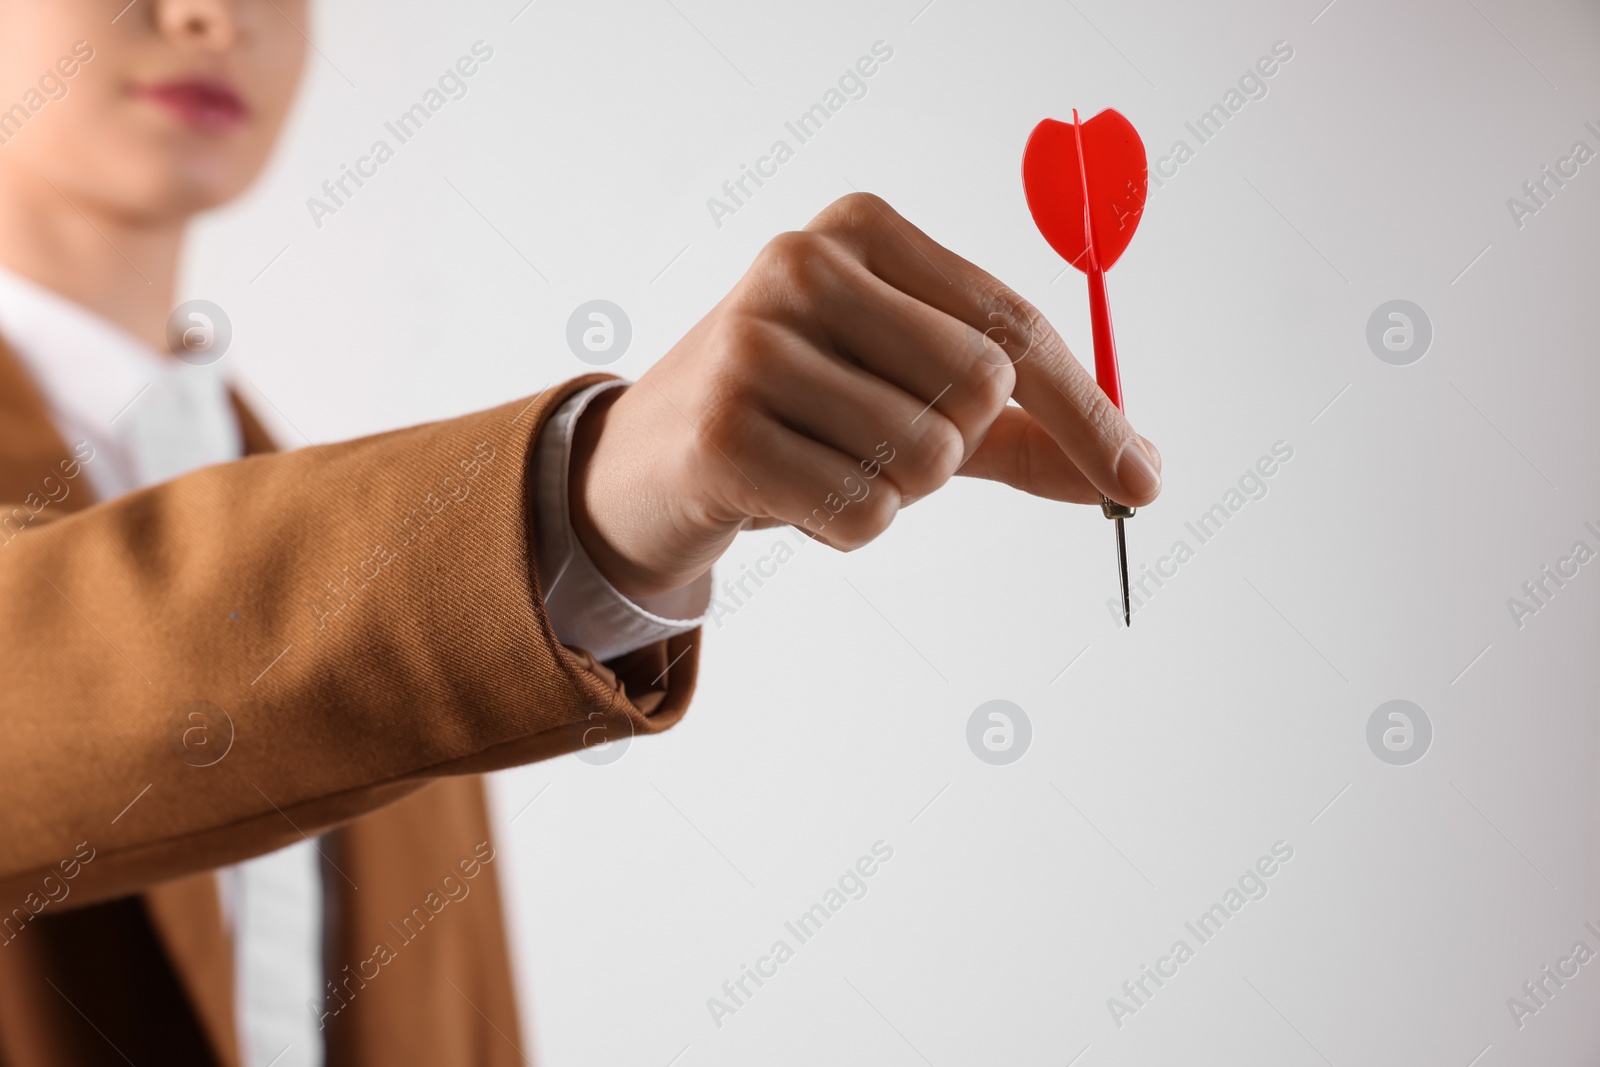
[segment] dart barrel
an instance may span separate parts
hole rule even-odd
[[[1101,505],[1104,516],[1109,519],[1122,519],[1133,517],[1136,512],[1136,508],[1113,501],[1103,495]]]

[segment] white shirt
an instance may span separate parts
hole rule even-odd
[[[204,466],[241,458],[242,441],[221,361],[207,366],[190,365],[157,352],[93,312],[0,267],[0,331],[44,396],[57,431],[69,443],[85,440],[94,446],[95,461],[83,468],[98,499],[106,500]],[[244,1067],[321,1067],[324,1057],[315,1004],[322,1002],[322,904],[316,847],[309,841],[218,871],[224,912],[235,939],[237,1010]],[[584,647],[602,661],[698,626],[711,600],[710,574],[681,590],[631,601],[601,576],[576,540],[568,513],[567,477],[573,424],[598,393],[627,384],[613,381],[592,387],[567,400],[546,424],[535,448],[537,559],[553,629],[563,644]]]

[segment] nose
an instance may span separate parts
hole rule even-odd
[[[222,51],[232,47],[238,36],[239,27],[232,0],[157,0],[157,23],[162,34],[177,43],[208,51]]]

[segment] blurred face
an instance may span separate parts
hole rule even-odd
[[[49,180],[76,204],[89,203],[137,220],[173,221],[225,202],[245,189],[263,168],[290,107],[305,58],[306,0],[97,0],[0,0],[0,171],[23,168]]]

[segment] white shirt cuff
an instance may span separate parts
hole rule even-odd
[[[564,645],[585,649],[600,663],[700,626],[706,618],[713,587],[710,571],[684,588],[632,599],[620,592],[599,572],[578,541],[570,518],[568,480],[574,427],[589,403],[603,392],[630,384],[619,380],[596,384],[569,397],[547,421],[534,448],[535,492],[536,562],[543,586],[546,609],[556,635]]]

